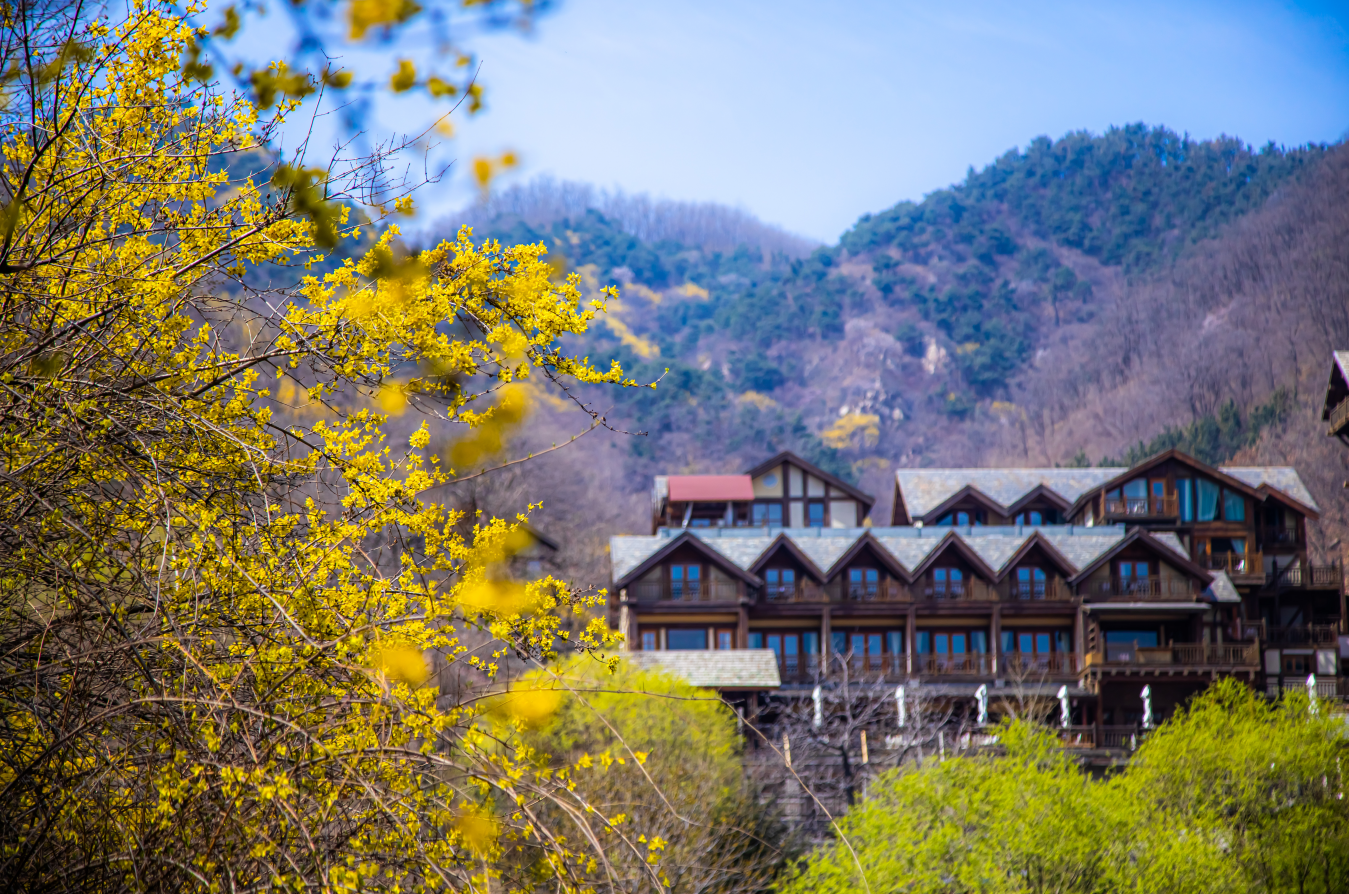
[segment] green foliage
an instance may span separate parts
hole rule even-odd
[[[1234,891],[1330,893],[1349,889],[1349,808],[1344,799],[1340,766],[1349,749],[1341,719],[1310,711],[1306,696],[1295,694],[1272,704],[1240,683],[1223,679],[1146,740],[1125,770],[1106,780],[1083,773],[1050,732],[1008,720],[998,730],[998,751],[890,771],[872,786],[872,796],[840,822],[858,860],[840,841],[817,851],[782,889],[787,893],[860,891],[859,861],[871,891],[942,892],[1205,892]]]
[[[766,890],[787,857],[790,836],[768,807],[760,805],[740,763],[743,741],[730,708],[711,691],[698,689],[672,676],[643,671],[628,662],[620,662],[612,673],[605,663],[583,657],[531,676],[526,685],[566,691],[548,722],[533,733],[530,743],[544,759],[569,776],[582,802],[592,805],[603,815],[625,814],[624,826],[644,834],[647,843],[663,842],[650,852],[673,891],[736,892]],[[622,874],[641,880],[640,864],[650,855],[644,842],[634,854],[617,841],[606,852]]]
[[[1100,466],[1133,466],[1158,453],[1175,448],[1211,465],[1217,465],[1229,459],[1239,450],[1256,442],[1264,429],[1284,423],[1295,406],[1290,391],[1280,388],[1266,402],[1251,408],[1244,418],[1234,401],[1229,399],[1216,414],[1208,414],[1182,427],[1167,426],[1162,432],[1147,442],[1140,441],[1129,448],[1120,460],[1102,459]]]

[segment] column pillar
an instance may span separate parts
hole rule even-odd
[[[747,606],[742,603],[739,607],[737,625],[736,641],[738,645],[735,647],[743,649],[748,648],[748,615]]]
[[[992,610],[991,625],[991,631],[992,643],[991,650],[993,658],[993,663],[992,667],[994,675],[998,676],[1001,672],[1001,605],[995,603]]]
[[[906,651],[906,672],[910,675],[914,674],[916,643],[916,606],[910,605],[907,616],[906,627],[907,646]]]
[[[821,633],[821,676],[827,676],[831,645],[831,609],[830,605],[825,605],[822,610],[820,627]]]

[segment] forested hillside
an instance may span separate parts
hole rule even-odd
[[[1329,197],[1344,196],[1348,161],[1342,147],[1252,148],[1235,139],[1194,141],[1166,129],[1132,125],[1097,136],[1080,132],[1011,152],[952,187],[863,218],[833,246],[812,247],[730,210],[609,196],[570,184],[541,183],[507,192],[455,221],[502,240],[545,242],[556,264],[580,271],[589,289],[615,283],[622,290],[604,325],[588,337],[591,356],[618,356],[639,381],[662,377],[656,390],[632,389],[600,408],[619,428],[647,435],[620,438],[604,452],[617,490],[635,495],[656,471],[725,471],[779,449],[794,449],[878,494],[877,517],[888,517],[888,471],[898,465],[1023,464],[1126,464],[1158,449],[1179,445],[1214,463],[1249,456],[1292,426],[1304,429],[1331,345],[1349,343],[1343,262],[1344,214]],[[641,527],[640,497],[635,497],[625,526]]]

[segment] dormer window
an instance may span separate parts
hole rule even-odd
[[[696,564],[674,565],[670,566],[671,588],[671,600],[696,600],[700,599],[701,581],[700,566]]]
[[[752,511],[752,521],[755,526],[782,526],[783,520],[782,505],[779,501],[771,503],[754,503]]]
[[[963,573],[961,569],[955,568],[934,568],[933,573],[933,589],[935,598],[960,598],[963,594]]]
[[[795,594],[795,571],[791,569],[777,569],[771,568],[764,571],[767,598],[771,600],[791,600]]]
[[[854,568],[849,570],[848,587],[848,595],[850,599],[859,600],[875,599],[877,595],[879,586],[879,575],[877,569],[867,568]]]
[[[1017,568],[1016,592],[1017,598],[1024,600],[1037,599],[1043,600],[1046,595],[1047,576],[1042,568]]]
[[[984,521],[984,513],[980,511],[955,511],[939,518],[935,524],[945,526],[958,526],[967,527],[973,525],[982,525]]]
[[[823,502],[812,502],[808,504],[808,527],[815,527],[822,528],[824,525],[824,506]]]

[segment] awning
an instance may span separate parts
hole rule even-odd
[[[778,688],[781,684],[776,655],[769,649],[735,649],[731,650],[680,650],[631,652],[625,655],[645,670],[662,671],[681,678],[693,686],[722,690],[761,690]]]
[[[701,475],[697,476],[668,476],[669,500],[673,502],[698,501],[715,502],[738,501],[750,501],[754,499],[752,481],[749,475]]]

